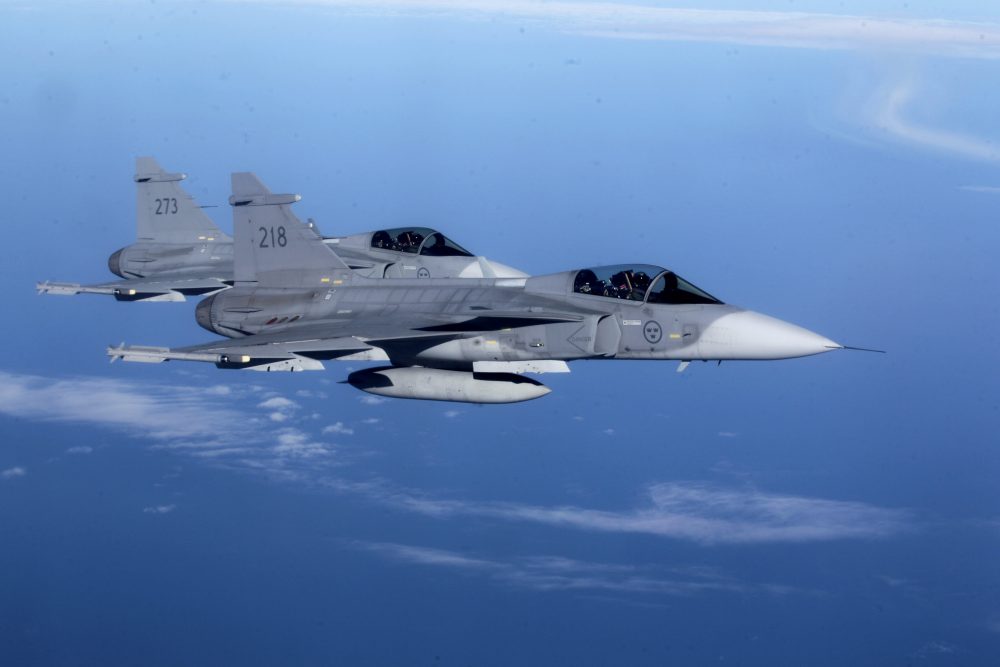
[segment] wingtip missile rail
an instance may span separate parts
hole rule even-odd
[[[263,357],[246,354],[232,355],[209,352],[193,352],[154,346],[127,346],[123,343],[118,346],[109,346],[106,351],[112,363],[120,359],[127,362],[148,363],[159,363],[175,360],[213,363],[217,368],[251,370],[269,372],[294,372],[308,370],[325,370],[324,364],[317,360],[293,355],[286,357]]]

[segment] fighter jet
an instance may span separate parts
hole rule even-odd
[[[218,228],[180,184],[187,176],[182,173],[167,173],[151,156],[136,159],[137,204],[136,208],[137,242],[113,253],[108,260],[109,270],[124,280],[91,285],[45,281],[35,285],[39,293],[70,295],[84,293],[113,295],[118,301],[184,301],[186,296],[203,296],[229,288],[233,282],[233,239]],[[476,277],[526,277],[525,273],[499,263],[475,256],[439,232],[422,226],[381,230],[348,236],[325,238],[353,268],[370,277]]]
[[[325,238],[324,240],[349,267],[368,277],[403,278],[504,278],[527,277],[524,272],[482,257],[477,257],[441,233],[426,227],[401,227],[342,237]]]
[[[235,287],[202,300],[195,311],[199,326],[230,339],[179,349],[123,345],[106,350],[112,360],[155,362],[182,360],[214,363],[218,368],[269,371],[319,370],[329,360],[389,361],[388,365],[353,372],[346,381],[355,387],[380,396],[479,403],[509,403],[539,398],[551,390],[526,374],[569,371],[567,362],[591,359],[675,360],[682,370],[692,360],[770,360],[807,356],[845,347],[821,335],[789,323],[725,303],[665,268],[646,264],[603,266],[526,278],[466,279],[370,278],[359,275],[290,210],[298,195],[273,194],[251,173],[239,173],[232,176],[235,244]]]
[[[219,229],[190,195],[180,185],[186,174],[165,172],[152,157],[141,157],[136,159],[136,242],[113,253],[108,260],[108,269],[124,280],[92,285],[45,281],[37,284],[38,293],[69,295],[84,293],[113,295],[119,301],[184,301],[185,297],[209,294],[230,287],[232,271],[232,238]]]

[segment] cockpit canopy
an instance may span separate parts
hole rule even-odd
[[[722,302],[668,270],[654,265],[632,264],[628,265],[616,265],[584,269],[578,272],[574,281],[574,292],[589,295],[660,304],[721,304]]]
[[[429,256],[455,256],[472,257],[472,254],[439,232],[429,228],[417,227],[404,227],[377,231],[372,236],[371,244],[372,248]]]

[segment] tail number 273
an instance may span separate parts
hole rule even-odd
[[[178,211],[177,198],[157,198],[154,200],[156,206],[154,215],[164,215],[177,214]]]

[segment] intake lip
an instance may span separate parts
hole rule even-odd
[[[214,333],[219,333],[215,328],[212,317],[212,309],[216,295],[212,295],[200,301],[196,307],[195,318],[198,325],[207,330]]]
[[[108,259],[108,267],[111,272],[116,275],[123,278],[126,278],[121,269],[121,257],[126,248],[122,248],[110,255]]]

